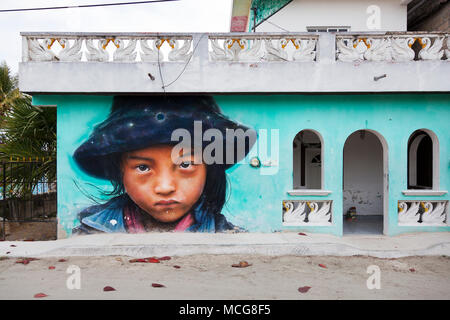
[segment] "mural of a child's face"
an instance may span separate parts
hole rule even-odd
[[[182,155],[176,162],[172,161],[171,153],[173,147],[169,145],[158,145],[124,154],[122,161],[123,184],[128,195],[139,207],[148,213],[155,219],[161,222],[175,222],[184,216],[192,207],[196,203],[203,191],[205,185],[207,169],[205,164],[194,164],[194,155]]]

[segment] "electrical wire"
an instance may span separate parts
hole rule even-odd
[[[202,39],[205,35],[204,33],[200,38],[197,43],[194,47],[192,53],[189,58],[184,67],[180,73],[173,81],[166,85],[163,85],[163,89],[165,90],[165,88],[171,85],[177,81],[179,79],[186,69],[192,58],[198,46]],[[158,62],[159,64],[159,59]],[[161,77],[162,79],[162,74]]]
[[[162,88],[164,91],[165,94],[166,92],[165,87],[166,87],[164,83],[164,79],[162,73],[160,61],[160,53],[159,49],[157,53],[158,57],[158,61],[157,59],[158,65],[158,67],[161,80],[162,84]]]
[[[76,8],[87,8],[96,7],[117,6],[126,5],[145,4],[158,3],[162,2],[166,2],[181,1],[179,0],[154,0],[152,1],[137,1],[131,2],[109,3],[98,4],[78,5],[67,6],[49,7],[29,8],[15,9],[0,9],[0,13],[11,12],[36,11],[47,10],[67,9]]]
[[[272,25],[286,32],[290,32],[290,31],[284,28],[283,28],[276,24],[268,20],[265,20],[265,22],[267,22]]]

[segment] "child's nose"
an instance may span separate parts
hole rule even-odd
[[[166,195],[171,193],[175,191],[176,190],[176,186],[174,177],[170,174],[161,174],[156,181],[156,183],[154,189],[155,193],[160,194]]]

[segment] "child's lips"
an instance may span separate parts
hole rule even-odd
[[[162,208],[166,208],[173,207],[179,204],[179,202],[175,200],[161,200],[157,202],[156,201],[155,206]]]

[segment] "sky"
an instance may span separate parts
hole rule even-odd
[[[92,8],[65,9],[55,10],[14,12],[0,13],[0,62],[5,61],[14,73],[18,73],[18,64],[21,59],[21,41],[20,32],[156,32],[228,32],[230,27],[232,0],[182,0],[173,2]],[[95,4],[140,1],[138,0],[0,0],[0,9],[8,9]]]

